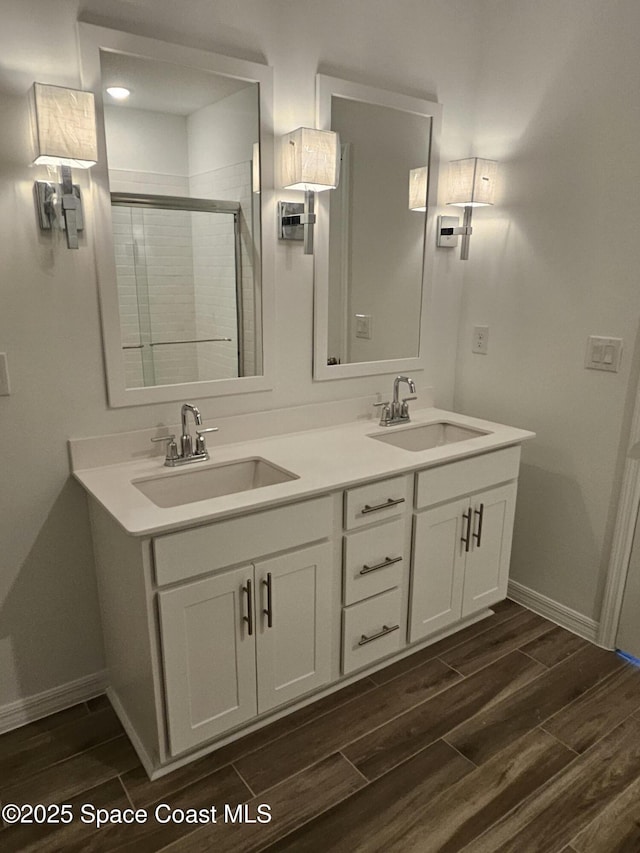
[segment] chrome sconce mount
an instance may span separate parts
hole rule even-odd
[[[291,240],[304,241],[304,254],[313,254],[314,247],[313,230],[312,226],[316,224],[316,216],[314,210],[315,193],[311,191],[305,191],[305,203],[278,201],[278,218],[279,230],[278,237],[282,240]]]
[[[36,203],[39,223],[41,230],[49,230],[59,228],[66,231],[68,248],[78,248],[78,233],[84,229],[84,221],[80,186],[72,183],[71,167],[63,166],[60,171],[62,183],[46,181],[35,181],[35,187]]]

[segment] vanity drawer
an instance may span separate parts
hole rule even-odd
[[[372,483],[346,491],[345,496],[345,520],[344,525],[346,529],[353,529],[377,522],[387,518],[397,517],[405,511],[410,495],[410,481],[408,477],[398,477]]]
[[[416,508],[421,508],[442,502],[517,478],[520,458],[520,446],[514,446],[418,472],[416,479]]]
[[[400,585],[403,574],[405,555],[405,519],[401,518],[374,527],[346,535],[344,539],[344,603],[348,605]]]
[[[343,674],[359,669],[399,650],[403,644],[404,629],[401,614],[401,590],[396,588],[343,609]]]
[[[330,537],[333,526],[333,506],[331,497],[327,496],[217,522],[204,526],[157,537],[153,541],[156,581],[158,585],[173,583],[240,563],[250,562],[257,557],[271,554]]]

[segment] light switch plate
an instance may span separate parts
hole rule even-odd
[[[356,338],[365,339],[371,339],[372,335],[372,319],[371,315],[360,314],[356,314],[356,323],[355,334]]]
[[[0,353],[0,396],[7,396],[11,394],[7,359],[6,353]]]
[[[590,369],[612,372],[618,372],[621,360],[623,344],[623,340],[619,338],[615,338],[598,336],[590,336],[588,339],[585,361],[585,368]]]

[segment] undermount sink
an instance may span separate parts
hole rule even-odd
[[[132,481],[133,485],[156,505],[163,508],[172,507],[286,482],[298,479],[298,476],[261,458],[249,458],[195,470],[180,471]]]
[[[389,427],[389,434],[379,434],[367,436],[376,440],[407,450],[417,452],[489,434],[487,431],[459,425],[449,422],[442,421],[434,423],[412,426],[392,431],[395,427]]]

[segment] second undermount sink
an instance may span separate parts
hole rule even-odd
[[[394,427],[389,427],[389,434],[383,434],[369,435],[374,439],[407,450],[417,452],[489,434],[487,431],[460,425],[450,422],[441,421],[441,422],[404,427],[394,432]]]
[[[286,482],[298,479],[298,476],[261,458],[250,458],[197,469],[191,469],[187,471],[176,471],[147,478],[132,481],[133,485],[156,505],[163,508],[172,507]]]

